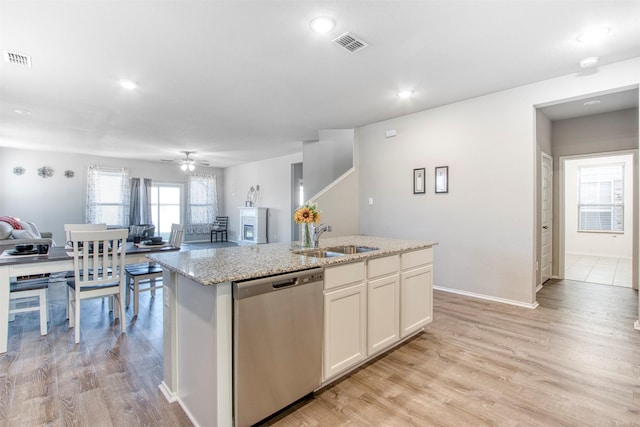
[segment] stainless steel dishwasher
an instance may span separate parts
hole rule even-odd
[[[251,425],[269,416],[318,388],[321,384],[323,321],[323,269],[318,268],[298,272],[233,283],[233,335],[234,421],[236,426],[242,427]]]

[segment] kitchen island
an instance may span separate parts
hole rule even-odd
[[[432,250],[433,242],[391,239],[365,236],[345,236],[321,239],[321,247],[353,245],[377,249],[365,252],[325,258],[311,257],[294,253],[291,242],[198,250],[148,256],[163,266],[164,296],[164,377],[160,388],[169,401],[178,401],[195,425],[233,426],[232,329],[233,302],[232,295],[232,282],[271,276],[321,267],[327,271],[340,272],[339,265],[363,265],[369,260],[402,259],[401,254]],[[409,332],[416,333],[416,325],[411,325]],[[395,274],[400,277],[400,260]],[[430,257],[428,275],[431,281]],[[340,368],[339,372],[345,372],[347,368]],[[429,281],[429,299],[431,290]]]

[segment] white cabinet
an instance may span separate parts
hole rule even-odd
[[[420,329],[425,325],[431,322],[433,318],[433,303],[432,298],[433,268],[432,264],[433,260],[433,248],[418,250],[401,254],[400,293],[401,297],[400,320],[401,337],[404,337]]]
[[[423,249],[325,268],[324,275],[324,331],[323,384],[330,382],[379,353],[392,347],[405,338],[415,333],[432,321],[432,276],[433,248]]]
[[[399,255],[373,259],[368,262],[367,267],[367,352],[369,356],[388,348],[400,339],[399,321],[400,313],[400,304],[399,263]]]
[[[324,337],[323,380],[328,379],[354,366],[366,358],[366,290],[364,282],[364,262],[359,262],[325,269],[325,287],[324,300],[325,304]]]

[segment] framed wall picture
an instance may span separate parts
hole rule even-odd
[[[435,167],[435,193],[448,193],[448,166]]]
[[[413,194],[424,194],[426,190],[425,183],[425,168],[419,168],[413,170]]]

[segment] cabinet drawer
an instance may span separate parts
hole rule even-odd
[[[373,278],[390,274],[396,273],[399,268],[399,255],[390,256],[369,260],[368,263],[367,274],[368,278]]]
[[[353,283],[364,281],[364,262],[356,262],[338,266],[326,268],[324,274],[324,289],[330,289]]]
[[[433,261],[433,248],[427,248],[423,249],[409,252],[401,254],[401,269],[404,270],[424,265],[431,264]]]

